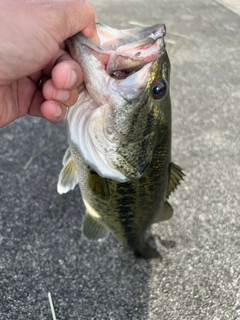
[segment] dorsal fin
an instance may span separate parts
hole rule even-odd
[[[68,192],[69,190],[73,190],[78,182],[78,179],[76,167],[74,162],[71,157],[71,155],[69,149],[67,149],[63,159],[63,163],[64,165],[59,175],[59,178],[57,188],[58,193],[60,193],[60,194]]]
[[[170,193],[174,191],[177,187],[181,180],[183,180],[184,175],[185,175],[180,167],[173,163],[170,163],[169,166],[169,180],[168,184],[167,197],[169,197]]]

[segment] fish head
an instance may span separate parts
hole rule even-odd
[[[140,178],[148,168],[152,160],[154,150],[159,140],[160,124],[164,124],[164,115],[169,107],[169,73],[170,67],[164,43],[165,25],[157,25],[147,28],[124,30],[117,30],[104,26],[97,28],[102,45],[98,46],[80,33],[67,40],[68,47],[72,56],[81,66],[84,78],[84,85],[81,89],[77,103],[70,108],[67,116],[69,127],[69,140],[76,147],[84,161],[97,172],[100,176],[122,182]]]

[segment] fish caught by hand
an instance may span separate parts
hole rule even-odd
[[[172,191],[176,188],[183,176],[181,168],[171,162],[171,105],[169,89],[170,81],[170,64],[164,43],[165,25],[158,24],[150,27],[125,30],[117,30],[101,24],[98,28],[100,47],[79,33],[66,41],[73,59],[79,63],[82,69],[84,77],[84,86],[80,91],[77,103],[69,109],[67,116],[69,132],[69,146],[63,159],[63,168],[60,173],[58,184],[58,192],[63,193],[67,192],[79,184],[86,211],[83,223],[83,235],[90,240],[101,240],[106,238],[110,233],[124,246],[134,251],[137,255],[147,258],[155,258],[160,257],[159,253],[147,243],[145,236],[146,230],[154,223],[170,219],[173,213],[172,208],[167,199]]]

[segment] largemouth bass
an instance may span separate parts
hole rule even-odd
[[[69,146],[63,159],[63,168],[59,174],[58,193],[64,193],[72,189],[79,183],[83,201],[86,207],[86,212],[83,223],[83,235],[90,240],[101,240],[106,238],[110,233],[124,246],[133,250],[136,254],[146,258],[153,258],[160,257],[159,253],[146,242],[145,237],[146,230],[154,223],[172,218],[173,210],[167,199],[170,193],[176,188],[183,176],[182,169],[171,162],[171,105],[169,89],[170,81],[170,63],[164,44],[165,26],[160,24],[150,27],[125,30],[118,30],[105,26],[98,26],[98,32],[101,43],[99,47],[80,33],[67,40],[68,47],[72,56],[80,65],[83,71],[85,85],[81,89],[77,103],[69,109],[67,116],[69,132]]]

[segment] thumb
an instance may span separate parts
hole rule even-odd
[[[95,18],[94,9],[92,5],[86,0],[71,0],[59,6],[59,24],[60,22],[59,31],[65,26],[64,31],[58,34],[62,37],[58,40],[61,43],[68,38],[81,31],[83,34],[97,44],[99,44],[99,39],[95,22]]]

